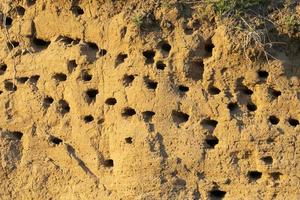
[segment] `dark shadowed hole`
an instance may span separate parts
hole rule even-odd
[[[205,43],[204,48],[208,55],[211,56],[212,54],[213,48],[215,47],[213,43],[212,42],[211,38],[209,38]]]
[[[51,42],[50,41],[46,41],[41,39],[39,39],[35,37],[34,37],[32,41],[33,44],[39,48],[43,49],[47,48],[50,44]]]
[[[125,74],[123,78],[123,85],[127,87],[127,86],[131,85],[131,84],[134,80],[135,79],[134,75],[129,75]]]
[[[266,141],[268,143],[266,144],[270,144],[274,143],[274,139],[269,137]]]
[[[99,51],[99,48],[97,44],[93,42],[87,42],[88,47],[93,50],[95,51]]]
[[[84,14],[84,11],[81,7],[77,6],[72,6],[71,10],[72,12],[76,17]]]
[[[12,25],[13,19],[10,17],[6,17],[5,20],[5,26],[10,27]]]
[[[7,47],[8,45],[9,50],[11,50],[19,46],[19,42],[15,41],[9,41],[11,42],[7,42]]]
[[[31,6],[35,4],[36,2],[36,0],[26,0],[28,6]]]
[[[136,112],[133,108],[127,107],[128,108],[124,108],[122,112],[122,116],[125,117],[130,117],[136,114]]]
[[[233,112],[237,110],[238,108],[238,104],[234,102],[232,102],[228,104],[227,107],[230,111],[231,112]]]
[[[68,61],[68,64],[67,65],[69,73],[73,72],[77,66],[76,60],[72,60]]]
[[[261,70],[257,72],[259,78],[264,79],[266,79],[268,77],[269,73],[266,71]]]
[[[262,173],[258,171],[250,171],[248,172],[248,176],[250,180],[251,181],[255,181],[261,178],[262,177]]]
[[[150,89],[155,90],[157,87],[158,83],[155,81],[151,80],[147,77],[145,77],[144,80],[147,88]]]
[[[104,118],[100,118],[97,122],[97,124],[102,125],[105,121],[105,119]]]
[[[98,94],[99,93],[97,89],[89,89],[85,92],[86,94],[86,100],[89,104],[93,102],[95,102],[96,98],[96,97]]]
[[[106,161],[105,159],[103,163],[104,167],[113,167],[114,165],[114,163],[112,159],[107,159]]]
[[[7,65],[5,64],[0,64],[0,75],[3,75],[7,69]]]
[[[143,52],[143,56],[144,56],[146,60],[145,61],[146,64],[150,64],[154,63],[154,60],[155,52],[156,51],[148,50]]]
[[[57,73],[53,75],[52,78],[56,80],[58,82],[62,82],[67,80],[67,75],[63,73]]]
[[[280,119],[273,115],[269,117],[269,120],[271,124],[276,125],[278,124],[280,120],[278,120]]]
[[[188,121],[189,119],[189,115],[185,113],[178,111],[173,110],[172,112],[172,116],[173,122],[177,123],[178,124],[184,123]]]
[[[221,90],[214,86],[212,86],[208,88],[208,92],[212,95],[216,95],[220,93],[221,91]]]
[[[158,61],[156,64],[156,68],[159,70],[164,70],[166,66],[167,65],[162,62],[162,61]]]
[[[43,106],[46,108],[47,108],[53,103],[54,99],[51,97],[48,96],[44,98],[43,102]]]
[[[273,158],[270,156],[265,156],[260,159],[266,164],[269,165],[273,163]]]
[[[218,123],[218,121],[208,118],[207,119],[203,119],[200,124],[205,128],[208,129],[212,129],[213,131],[214,127],[215,129]]]
[[[271,174],[270,172],[270,176],[274,179],[272,180],[280,180],[280,176],[283,174],[279,172],[273,172]]]
[[[4,82],[4,86],[7,91],[12,91],[13,92],[17,90],[17,89],[16,85],[12,82],[8,80],[5,80]]]
[[[107,54],[107,50],[105,49],[100,49],[99,54],[99,56],[105,56]]]
[[[25,13],[25,8],[21,6],[16,6],[16,11],[19,16],[23,16]]]
[[[70,111],[70,108],[68,102],[64,100],[59,100],[58,105],[59,103],[59,108],[58,109],[61,114],[64,115]]]
[[[125,137],[125,142],[128,144],[132,144],[133,142],[133,141],[132,137],[127,137],[126,139]]]
[[[40,77],[39,75],[34,75],[29,78],[29,83],[31,84],[35,84],[33,85],[37,84],[38,81]]]
[[[60,138],[54,136],[50,136],[50,142],[55,145],[58,145],[63,142],[62,141]]]
[[[281,95],[281,91],[276,90],[272,88],[269,89],[269,93],[273,98],[277,98]]]
[[[252,103],[248,103],[247,105],[247,109],[251,112],[253,112],[257,110],[257,106],[256,105]]]
[[[87,71],[83,71],[81,74],[81,77],[83,81],[91,81],[92,77],[92,75],[90,75]]]
[[[183,85],[179,85],[178,88],[179,91],[184,93],[189,91],[189,87]]]
[[[204,68],[204,64],[202,60],[200,61],[193,61],[188,64],[188,68],[187,75],[186,73],[187,78],[191,78],[192,80],[197,81],[201,80],[203,77]]]
[[[151,122],[153,117],[155,114],[155,112],[151,111],[146,111],[142,113],[143,118],[145,122]]]
[[[126,61],[124,60],[127,59],[128,55],[126,54],[125,54],[122,53],[118,55],[115,62],[115,66],[117,66]]]
[[[110,98],[106,99],[105,103],[108,105],[115,105],[117,102],[118,101],[114,98]]]
[[[84,118],[83,118],[85,123],[89,123],[93,121],[94,119],[95,118],[91,115],[86,115],[88,116],[84,116]]]
[[[163,52],[163,53],[168,54],[169,54],[170,51],[172,47],[171,46],[168,42],[162,42],[157,46],[161,46],[160,47]]]
[[[222,191],[218,189],[213,189],[213,190],[209,192],[211,198],[216,200],[219,199],[217,200],[222,199],[225,197],[226,193],[225,191]]]
[[[17,80],[18,83],[22,84],[26,83],[29,78],[27,77],[18,77]]]
[[[213,149],[219,142],[218,138],[214,136],[208,136],[205,140],[206,143],[209,148]]]
[[[20,140],[22,139],[23,135],[23,133],[18,131],[13,131],[15,132],[10,132],[10,133],[15,139]]]
[[[243,94],[248,95],[252,95],[253,93],[253,91],[246,87],[244,88],[242,88],[241,91]]]
[[[299,121],[298,120],[293,118],[289,118],[288,121],[291,126],[296,127],[298,124],[299,126]]]

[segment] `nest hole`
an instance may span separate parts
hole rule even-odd
[[[40,77],[39,75],[34,75],[29,78],[29,83],[35,85],[36,85]]]
[[[50,142],[56,146],[57,145],[61,144],[62,142],[63,141],[59,138],[54,136],[50,136]]]
[[[63,82],[67,80],[67,75],[63,73],[57,73],[53,75],[52,78],[57,82]]]
[[[114,161],[111,159],[107,159],[106,161],[105,159],[103,163],[104,167],[110,168],[114,166]]]
[[[178,89],[180,92],[185,93],[189,91],[189,87],[182,85],[180,85],[179,84]]]
[[[3,63],[1,64],[0,65],[0,75],[2,75],[6,72],[7,68],[7,65]]]
[[[129,55],[125,54],[122,53],[118,55],[115,62],[115,66],[117,66],[125,62],[125,60],[129,57],[127,56]]]
[[[142,112],[142,115],[145,122],[151,122],[153,117],[155,114],[155,112],[151,111],[144,111],[146,112]]]
[[[257,72],[259,78],[262,79],[267,79],[269,75],[269,73],[267,71],[261,70]]]
[[[123,78],[123,85],[126,87],[130,85],[131,85],[135,78],[134,75],[129,75],[125,74]]]
[[[238,104],[235,102],[230,102],[227,106],[227,108],[231,111],[229,112],[234,112],[238,110]]]
[[[145,83],[147,88],[151,90],[155,90],[157,88],[158,82],[152,80],[147,77],[145,77],[144,80]]]
[[[25,84],[29,79],[29,77],[18,77],[17,80],[17,82],[21,84]]]
[[[54,100],[52,97],[48,96],[44,98],[43,102],[43,106],[46,108],[50,107],[51,103],[52,104]]]
[[[291,126],[295,127],[299,125],[299,121],[298,120],[293,118],[289,118],[288,121]]]
[[[251,181],[256,181],[262,177],[262,172],[256,171],[250,171],[248,172],[248,176],[250,180]]]
[[[4,82],[4,88],[8,91],[15,92],[17,89],[17,87],[12,81],[6,80]]]
[[[277,119],[277,117],[273,115],[269,117],[269,122],[273,125],[277,125],[279,122],[280,121],[278,117]]]
[[[67,101],[63,100],[59,100],[58,104],[59,104],[58,110],[61,115],[63,116],[69,112],[70,112],[70,107]]]
[[[273,158],[270,156],[265,156],[260,159],[265,163],[265,164],[270,165],[273,163]]]
[[[118,101],[114,98],[108,98],[108,100],[107,98],[105,102],[107,105],[111,105],[112,106],[116,104],[117,102]]]
[[[51,42],[49,41],[48,41],[34,37],[32,40],[32,43],[38,48],[42,50],[43,49],[49,48],[47,47],[49,46]]]
[[[126,139],[125,137],[125,142],[128,144],[132,144],[133,142],[133,141],[132,137],[127,137]]]
[[[25,8],[21,6],[16,6],[16,11],[19,16],[24,16],[25,12]]]
[[[91,115],[86,115],[86,117],[85,115],[83,119],[85,123],[89,123],[93,121],[94,119],[95,118]]]
[[[252,103],[248,103],[247,106],[248,111],[253,112],[257,110],[257,106],[256,105]]]
[[[13,19],[12,18],[7,16],[5,19],[5,26],[8,27],[12,26]]]
[[[145,57],[145,62],[146,64],[150,64],[154,63],[155,51],[152,50],[148,50],[143,52],[143,56]]]
[[[213,189],[213,190],[209,192],[209,196],[213,199],[217,200],[217,199],[219,200],[224,198],[226,194],[226,192],[218,189]]]
[[[215,146],[219,143],[219,139],[217,137],[213,136],[208,136],[205,140],[205,142],[208,148],[212,149],[216,147]]]
[[[70,73],[74,71],[75,71],[75,70],[77,66],[76,60],[69,60],[67,66],[69,74]]]
[[[15,41],[9,41],[11,42],[7,42],[7,46],[9,50],[11,50],[19,46],[19,42]]]
[[[122,116],[126,118],[129,117],[130,117],[136,114],[136,112],[133,108],[127,107],[128,108],[124,108],[122,112]]]
[[[99,91],[96,89],[89,89],[85,92],[86,96],[86,102],[89,104],[96,101],[96,96],[98,95]]]
[[[162,61],[158,61],[156,64],[156,68],[159,70],[164,70],[166,66],[167,65],[162,62]]]
[[[187,122],[189,119],[189,115],[183,112],[179,111],[177,111],[173,110],[172,112],[172,116],[173,122],[179,125],[180,124]]]
[[[77,17],[84,14],[84,11],[81,7],[77,6],[72,6],[71,10],[73,14]]]
[[[221,91],[221,90],[214,86],[212,86],[208,88],[208,92],[212,95],[218,95]]]

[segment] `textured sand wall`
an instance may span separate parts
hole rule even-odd
[[[5,1],[1,3],[1,13],[2,26],[0,36],[0,129],[1,182],[0,199],[239,199],[299,199],[300,175],[299,121],[300,117],[299,84],[300,51],[296,49],[295,57],[289,57],[280,51],[276,53],[281,59],[266,61],[254,61],[241,54],[234,53],[235,46],[226,25],[215,25],[212,16],[200,20],[195,18],[190,7],[184,7],[184,12],[177,7],[171,8],[147,0],[143,4],[133,1],[126,3],[87,1],[78,2],[41,0]],[[145,12],[142,19],[135,13],[147,9],[155,12]]]

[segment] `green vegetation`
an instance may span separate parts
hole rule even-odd
[[[261,5],[265,5],[270,2],[267,0],[206,0],[205,2],[213,6],[214,10],[218,15],[222,16],[227,15],[231,15],[240,14],[250,8]]]
[[[135,14],[137,15],[133,16],[132,21],[137,28],[141,28],[141,27],[143,23],[143,17],[141,15]]]

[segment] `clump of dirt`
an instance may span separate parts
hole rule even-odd
[[[231,1],[220,0],[212,1],[151,1],[118,1],[81,1],[18,0],[0,2],[0,19],[1,23],[0,42],[0,168],[0,199],[295,199],[299,198],[299,161],[300,80],[300,34],[300,6],[298,1],[263,1],[259,0]]]

